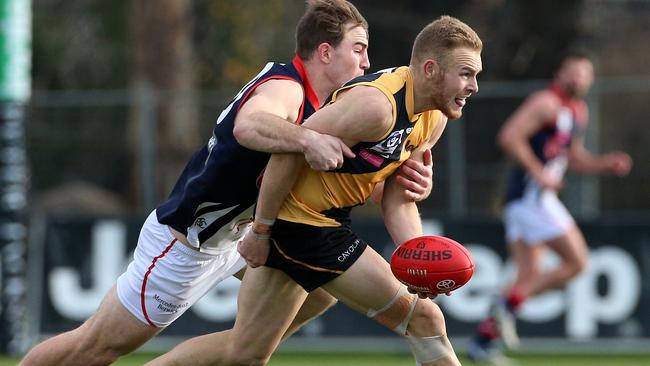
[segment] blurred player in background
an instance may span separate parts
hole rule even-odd
[[[460,365],[447,336],[443,313],[432,301],[421,301],[394,277],[387,261],[353,232],[350,226],[350,209],[368,200],[376,183],[386,180],[382,200],[384,222],[394,242],[400,243],[423,234],[417,205],[394,183],[400,166],[410,156],[420,160],[440,137],[449,119],[460,118],[467,98],[478,91],[477,74],[482,70],[480,37],[468,26],[455,18],[445,16],[424,27],[414,42],[410,65],[356,78],[334,93],[330,103],[308,119],[304,124],[320,132],[340,137],[357,155],[353,158],[347,157],[339,169],[320,173],[308,168],[299,154],[273,154],[264,175],[252,230],[246,234],[238,249],[253,268],[246,270],[238,300],[238,313],[229,341],[266,352],[256,354],[256,365],[266,364],[305,298],[321,286],[344,303],[406,338],[419,364],[434,365]],[[190,339],[150,365],[200,365],[215,364],[214,359],[219,357],[213,345],[225,342],[221,333]],[[424,298],[435,294],[421,293]]]
[[[142,228],[132,263],[105,297],[97,312],[78,328],[47,340],[33,348],[20,365],[105,365],[134,350],[173,322],[205,294],[227,277],[243,272],[246,263],[237,252],[236,243],[248,230],[258,190],[258,181],[271,153],[288,152],[300,153],[315,170],[327,170],[342,165],[344,154],[352,154],[340,139],[298,126],[318,109],[321,101],[348,80],[363,74],[368,67],[368,24],[353,5],[344,0],[310,0],[296,31],[296,57],[288,64],[270,63],[240,91],[218,118],[209,142],[191,158],[168,199],[153,211]],[[428,164],[409,161],[410,170],[402,170],[408,178],[401,181],[406,188],[402,193],[415,200],[423,199],[430,192],[431,180],[430,155]],[[320,289],[308,299],[287,334],[296,330],[299,325],[321,313],[335,303],[335,299]],[[246,354],[236,353],[239,360]]]
[[[584,173],[608,173],[623,176],[630,172],[632,161],[626,153],[617,151],[601,155],[593,155],[584,148],[584,135],[588,119],[588,110],[584,98],[592,84],[594,77],[593,65],[587,53],[576,49],[568,52],[561,60],[549,88],[530,95],[505,123],[498,136],[498,144],[517,164],[510,178],[503,215],[507,242],[517,269],[516,279],[492,305],[488,318],[481,322],[468,351],[470,358],[480,361],[495,361],[502,358],[494,342],[501,337],[507,348],[516,348],[519,342],[515,326],[515,315],[526,300],[550,290],[563,287],[585,269],[588,258],[588,249],[584,237],[567,210],[558,198],[558,191],[562,188],[564,174],[567,168]],[[542,270],[542,257],[547,248],[558,254],[561,263],[552,270]]]

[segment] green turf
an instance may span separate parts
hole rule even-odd
[[[351,365],[358,366],[414,366],[414,359],[409,355],[399,354],[278,354],[272,358],[268,366],[347,366]],[[512,357],[514,365],[525,366],[650,366],[650,355],[517,355]],[[475,364],[461,357],[462,365],[470,366]]]
[[[414,361],[410,355],[400,354],[335,354],[315,353],[309,354],[279,353],[274,356],[268,366],[376,366],[414,366]],[[511,356],[518,366],[650,366],[650,354],[645,355],[517,355]],[[141,365],[157,356],[150,354],[133,354],[123,358],[114,365],[123,366],[132,366]],[[16,365],[19,359],[0,356],[0,366]],[[468,366],[476,365],[462,358],[463,365]]]

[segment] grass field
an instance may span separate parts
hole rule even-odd
[[[312,353],[308,354],[288,353],[279,353],[274,356],[268,366],[414,366],[414,362],[411,356],[406,354],[380,354],[376,353],[370,354],[340,354]],[[513,356],[514,365],[523,366],[650,366],[650,354],[645,355],[519,355]],[[123,366],[132,366],[141,365],[157,356],[152,354],[135,354],[124,357],[114,365]],[[0,366],[16,365],[19,360],[15,358],[0,357]],[[476,365],[462,358],[463,365]]]

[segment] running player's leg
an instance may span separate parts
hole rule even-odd
[[[284,334],[307,296],[307,292],[281,271],[267,267],[246,269],[238,299],[238,312],[234,327],[230,331],[220,332],[193,338],[180,344],[169,352],[150,362],[147,366],[163,365],[264,365],[280,342]]]
[[[161,329],[146,325],[136,318],[120,303],[114,286],[106,295],[99,308],[91,317],[78,328],[51,338],[35,346],[25,357],[19,365],[25,366],[38,365],[68,365],[72,366],[107,365],[113,362],[119,357],[134,350],[158,333]]]
[[[535,279],[541,274],[541,263],[542,257],[546,250],[545,246],[540,243],[531,245],[526,243],[521,240],[516,240],[516,241],[508,244],[510,255],[514,262],[516,270],[516,274],[515,279],[512,285],[521,289],[521,291],[528,295],[528,284]]]
[[[534,296],[551,289],[560,288],[566,285],[568,281],[574,278],[583,271],[586,267],[588,259],[588,248],[585,240],[581,232],[576,225],[572,225],[567,230],[564,235],[544,242],[550,249],[557,253],[561,260],[560,264],[552,270],[545,271],[531,280],[527,285],[526,292],[526,296]]]
[[[405,336],[417,359],[422,365],[461,365],[448,339],[443,315],[439,307],[429,299],[421,300],[415,295],[409,294],[392,274],[388,263],[375,251],[371,248],[367,247],[357,261],[347,271],[322,287],[342,302],[354,309],[373,318],[385,326],[401,335]]]
[[[495,298],[490,308],[488,317],[479,325],[472,352],[475,359],[494,357],[500,357],[491,343],[500,336],[508,349],[517,349],[520,343],[516,327],[516,313],[523,302],[529,295],[529,291],[531,284],[538,280],[541,273],[541,263],[546,247],[540,243],[529,244],[519,239],[508,244],[511,257],[515,261],[516,275],[514,282],[507,287],[504,293]],[[481,352],[485,356],[478,356]]]

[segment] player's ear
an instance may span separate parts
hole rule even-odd
[[[328,43],[320,43],[316,51],[318,57],[320,61],[328,65],[331,61],[332,53],[332,46]]]
[[[424,74],[427,79],[431,79],[435,77],[439,71],[440,70],[439,65],[437,61],[433,59],[427,59],[423,64],[423,70]]]

